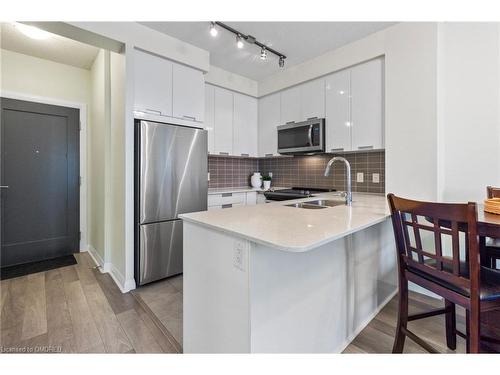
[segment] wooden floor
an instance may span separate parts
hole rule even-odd
[[[391,353],[393,344],[397,318],[397,297],[394,297],[351,343],[345,350],[344,353]],[[444,315],[442,315],[414,321],[408,323],[409,330],[413,332],[430,343],[435,348],[442,353],[465,353],[465,341],[461,338],[457,336],[457,351],[451,351],[446,347]],[[441,301],[419,294],[410,292],[410,314],[428,311],[435,308],[444,307]],[[404,353],[427,353],[426,351],[406,337],[404,349]],[[465,324],[464,311],[457,309],[457,328],[465,333]]]
[[[162,326],[152,314],[130,293],[122,294],[109,275],[100,273],[87,253],[74,254],[79,264],[53,270],[2,281],[0,285],[1,302],[0,347],[1,352],[38,352],[111,353],[178,353],[181,347],[166,334]]]

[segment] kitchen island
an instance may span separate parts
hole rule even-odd
[[[312,198],[180,215],[184,222],[184,273],[183,348],[185,353],[203,353],[210,352],[271,353],[310,352],[329,353],[341,352],[395,294],[397,287],[396,257],[393,234],[385,196],[355,193],[351,207],[342,204],[321,209],[308,209],[286,206],[292,203],[313,201],[319,198],[340,201],[341,197],[335,193],[325,193]]]

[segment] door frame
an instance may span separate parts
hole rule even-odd
[[[87,164],[86,160],[87,154],[87,104],[78,102],[66,101],[61,99],[46,97],[32,95],[10,91],[2,90],[0,93],[0,97],[33,102],[79,109],[80,131],[79,143],[80,147],[79,154],[80,158],[79,162],[81,182],[80,187],[79,208],[80,228],[81,236],[79,246],[79,252],[85,252],[89,250],[88,242],[87,221],[87,190],[88,186],[87,179]]]

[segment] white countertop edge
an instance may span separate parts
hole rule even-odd
[[[374,225],[381,223],[391,216],[388,214],[358,227],[351,229],[339,234],[310,244],[306,246],[295,246],[287,247],[281,246],[275,243],[269,242],[231,230],[187,217],[182,214],[178,216],[184,221],[186,221],[196,225],[207,227],[218,231],[245,239],[262,245],[271,247],[278,250],[288,252],[293,252],[297,253],[310,251],[323,245],[351,234],[365,229]]]

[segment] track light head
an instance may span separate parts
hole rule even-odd
[[[243,39],[241,35],[239,33],[236,37],[236,44],[238,49],[242,49],[244,46]]]
[[[284,67],[285,63],[284,57],[282,56],[280,56],[279,59],[279,67],[282,68]]]
[[[216,37],[218,33],[218,30],[217,30],[215,22],[211,22],[210,31],[210,33],[212,37]]]
[[[262,47],[261,50],[260,59],[263,60],[267,60],[267,51],[265,47]]]

